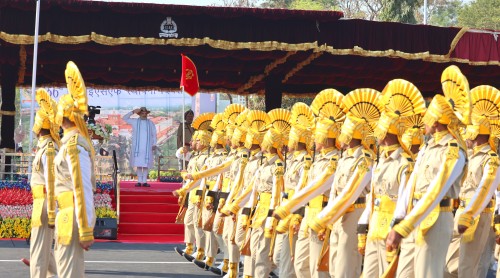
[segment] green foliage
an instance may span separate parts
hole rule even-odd
[[[310,105],[312,102],[314,98],[314,96],[310,97],[294,97],[286,96],[286,95],[282,97],[282,103],[281,107],[287,109],[291,109],[294,104],[298,102],[302,102],[308,105]]]
[[[428,22],[430,25],[443,26],[443,27],[456,26],[458,25],[458,15],[462,7],[462,1],[458,0],[447,0],[443,3],[437,4],[433,7],[429,8],[430,12],[428,18]]]
[[[317,1],[311,0],[295,0],[291,3],[290,7],[291,9],[306,10],[324,10],[324,6],[322,4]]]
[[[384,7],[382,8],[381,19],[387,21],[399,22],[404,23],[416,24],[417,22],[415,15],[415,12],[419,5],[418,0],[384,0]]]
[[[500,0],[476,0],[466,5],[459,11],[458,20],[458,25],[465,27],[488,29],[500,30]]]

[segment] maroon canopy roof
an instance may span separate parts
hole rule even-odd
[[[472,87],[485,83],[500,88],[500,45],[492,33],[468,32],[464,29],[357,20],[342,20],[342,13],[333,11],[309,11],[213,7],[80,1],[43,0],[41,6],[37,84],[41,86],[64,84],[64,68],[67,60],[73,60],[79,67],[87,84],[108,87],[121,87],[177,89],[179,85],[181,66],[180,52],[188,56],[197,64],[201,89],[207,91],[226,91],[240,94],[262,93],[269,80],[282,83],[281,89],[285,93],[297,94],[316,93],[323,88],[334,87],[345,93],[355,88],[369,87],[381,90],[390,79],[404,78],[414,83],[427,95],[440,91],[440,74],[448,64],[457,64],[468,78]],[[29,85],[31,81],[35,4],[32,0],[17,0],[0,3],[0,64],[10,64],[19,68],[18,81],[19,85]]]

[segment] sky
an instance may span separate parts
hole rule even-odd
[[[98,0],[96,1],[117,2],[137,2],[148,3],[169,4],[189,5],[206,6],[217,4],[219,5],[223,2],[220,0]]]

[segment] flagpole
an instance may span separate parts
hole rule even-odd
[[[183,100],[182,111],[182,118],[183,116],[182,125],[182,148],[186,148],[185,147],[185,108],[185,96],[184,87],[182,87]],[[185,165],[186,155],[183,149],[182,169],[183,170],[185,170]]]
[[[33,134],[32,130],[34,123],[34,111],[35,95],[36,77],[37,65],[38,43],[39,28],[40,6],[40,0],[36,0],[36,13],[35,26],[34,45],[33,60],[32,79],[31,98],[30,117],[29,142],[28,153],[31,154],[33,146]],[[31,170],[32,166],[31,163],[33,157],[29,156],[28,171],[28,175],[31,175]]]

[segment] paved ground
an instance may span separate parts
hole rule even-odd
[[[86,277],[153,277],[183,277],[187,278],[218,277],[213,274],[200,269],[192,263],[187,262],[184,258],[177,255],[173,249],[176,245],[164,244],[139,244],[108,242],[99,242],[94,245],[90,251],[86,253]],[[19,261],[23,257],[29,257],[29,247],[25,241],[17,241],[0,240],[0,277],[19,278],[29,277],[29,269]],[[496,277],[491,270],[487,278]]]
[[[85,254],[86,266],[86,277],[184,277],[189,278],[212,277],[218,277],[210,272],[203,271],[192,263],[190,263],[173,251],[175,245],[159,244],[138,244],[106,242],[99,242],[94,245],[90,251]],[[29,257],[29,247],[25,241],[10,241],[2,240],[0,243],[0,277],[20,278],[29,277],[29,268],[19,261],[21,257]]]

